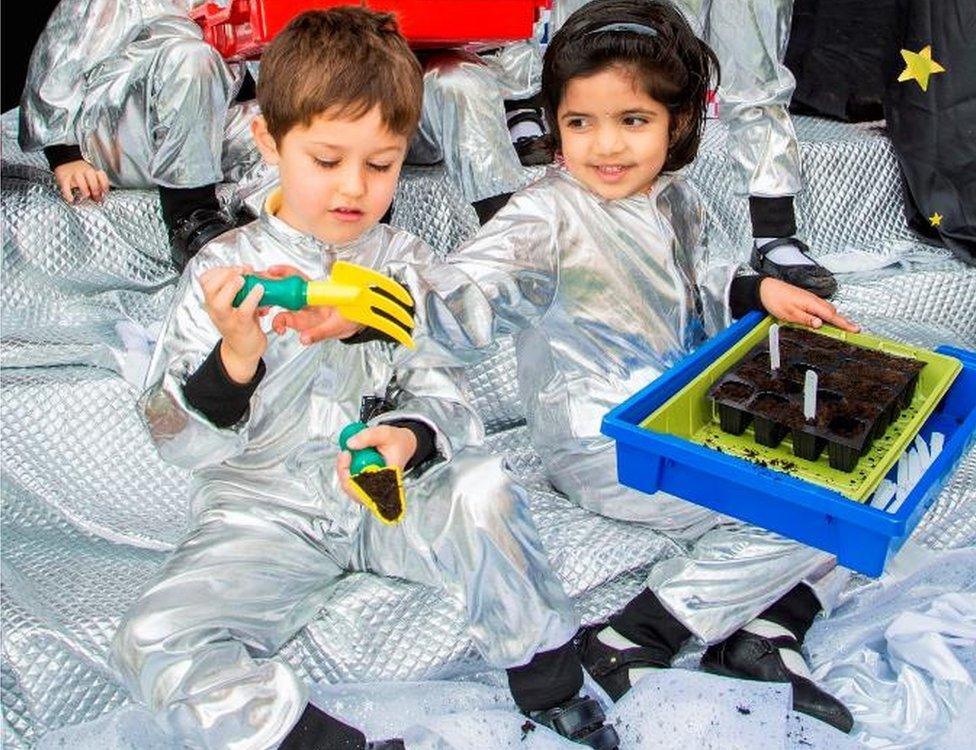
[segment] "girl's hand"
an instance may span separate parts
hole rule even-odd
[[[380,452],[388,466],[403,469],[417,451],[416,438],[411,430],[389,425],[379,425],[362,431],[349,439],[348,446],[355,450],[372,447]],[[340,483],[345,493],[351,498],[359,503],[359,498],[352,489],[350,467],[352,457],[350,451],[342,451],[337,457],[336,468]]]
[[[839,314],[834,306],[829,302],[808,291],[771,277],[766,277],[760,282],[759,293],[760,299],[766,311],[780,320],[805,325],[816,329],[827,323],[849,332],[858,332],[860,327]]]
[[[67,203],[72,204],[76,202],[74,193],[76,189],[79,194],[79,202],[88,197],[100,203],[110,188],[106,173],[101,170],[97,170],[84,159],[63,163],[54,169],[55,179],[62,196]]]
[[[265,289],[260,284],[254,287],[239,307],[233,307],[232,302],[237,293],[244,285],[243,275],[252,271],[248,266],[208,268],[200,277],[206,311],[223,338],[220,350],[221,361],[227,373],[235,382],[242,383],[250,382],[267,347],[267,338],[258,321],[267,311],[257,307]]]
[[[344,339],[359,333],[364,327],[360,324],[347,320],[334,307],[316,306],[297,311],[284,311],[275,315],[272,322],[272,329],[279,335],[283,335],[288,328],[298,331],[302,345],[310,345],[326,339]],[[297,275],[308,281],[308,277],[298,269],[288,265],[277,265],[268,268],[263,275],[274,280]]]

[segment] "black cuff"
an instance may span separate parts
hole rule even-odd
[[[753,233],[753,237],[793,237],[796,233],[796,226],[793,196],[770,198],[749,196],[749,204]]]
[[[742,275],[734,278],[730,286],[729,303],[733,319],[738,319],[747,313],[753,310],[765,311],[760,299],[760,284],[766,276],[762,275]]]
[[[794,634],[798,643],[802,644],[805,636],[813,621],[823,607],[811,588],[807,585],[801,583],[796,586],[766,610],[760,614],[759,618],[773,622],[785,628]]]
[[[218,342],[207,358],[195,372],[188,377],[183,387],[184,396],[192,407],[203,414],[215,427],[224,428],[237,424],[247,412],[251,397],[266,373],[265,363],[261,359],[254,376],[249,383],[239,384],[233,381],[227,373],[220,358],[220,350],[221,342]]]
[[[279,746],[278,750],[346,750],[364,750],[366,743],[364,733],[328,715],[309,703],[299,720]]]
[[[649,589],[645,588],[642,592],[629,602],[622,611],[610,618],[609,624],[612,628],[631,641],[643,647],[659,650],[663,658],[670,662],[687,639],[691,636],[691,632],[666,609]]]
[[[417,444],[416,451],[403,470],[407,471],[425,463],[436,455],[436,437],[434,431],[426,423],[416,420],[402,419],[382,423],[387,425],[409,429],[414,434]]]
[[[532,711],[548,710],[567,701],[579,692],[583,684],[583,671],[579,655],[572,641],[556,649],[537,653],[527,665],[506,669],[511,693],[517,705],[522,712],[527,714]]]
[[[64,164],[74,161],[83,160],[83,155],[78,145],[53,145],[44,148],[43,151],[52,172],[58,167]]]
[[[338,340],[342,343],[348,345],[355,345],[367,343],[373,341],[380,341],[397,344],[398,342],[388,335],[370,327],[365,327],[363,330],[351,336]]]

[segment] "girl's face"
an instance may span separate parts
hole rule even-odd
[[[590,76],[573,78],[567,84],[557,115],[564,162],[571,174],[599,196],[607,200],[619,199],[647,191],[661,172],[668,152],[670,132],[670,114],[666,107],[640,90],[635,76],[627,68],[614,66]]]

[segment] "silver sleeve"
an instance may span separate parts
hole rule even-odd
[[[184,394],[184,386],[189,376],[197,370],[220,340],[220,335],[207,314],[199,276],[205,268],[198,257],[189,264],[177,289],[174,301],[156,346],[146,378],[146,389],[139,401],[141,415],[161,457],[168,462],[191,469],[213,466],[243,453],[247,443],[251,409],[247,412],[238,424],[228,428],[218,428],[188,403]],[[209,266],[226,265],[208,256]]]

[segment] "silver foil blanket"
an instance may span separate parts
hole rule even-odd
[[[174,281],[156,196],[152,191],[112,191],[104,205],[72,208],[61,203],[42,160],[18,152],[15,138],[16,112],[3,116],[2,168],[3,274],[0,350],[2,491],[2,728],[6,747],[27,747],[48,730],[93,719],[129,700],[106,663],[107,645],[127,607],[181,534],[186,522],[187,474],[159,460],[136,414],[135,400],[159,321],[170,300]],[[842,281],[838,304],[879,334],[931,346],[944,342],[976,348],[976,271],[914,241],[903,219],[897,165],[882,130],[796,118],[807,188],[797,203],[803,230],[816,252],[835,254],[854,252],[893,261]],[[342,580],[328,608],[284,648],[284,657],[303,675],[318,682],[448,678],[484,669],[463,627],[459,608],[437,591],[391,579],[356,573]],[[507,456],[513,472],[529,486],[536,519],[551,558],[588,621],[604,616],[638,591],[651,564],[673,552],[669,544],[637,525],[611,521],[579,510],[548,487],[523,429],[511,346],[506,346],[470,372],[474,401],[490,430],[489,447]],[[413,231],[445,254],[477,228],[475,215],[439,167],[406,170],[395,208],[393,223]],[[710,210],[709,240],[714,253],[745,257],[749,241],[745,202],[732,198],[733,177],[724,156],[722,127],[710,122],[701,156],[691,172]],[[976,545],[976,454],[968,455],[913,538],[934,549]],[[233,202],[235,190],[223,185],[221,199]]]

